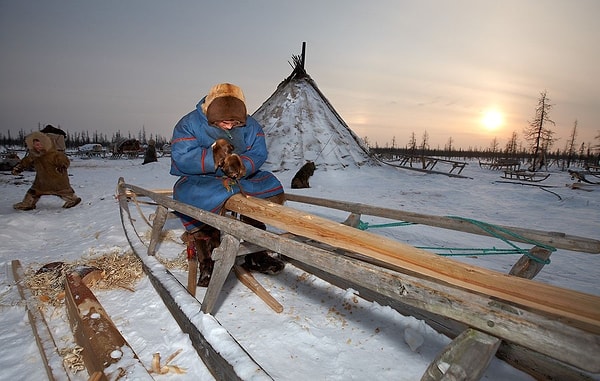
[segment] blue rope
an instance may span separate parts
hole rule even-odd
[[[357,228],[361,230],[366,230],[370,228],[377,228],[390,227],[403,226],[412,225],[416,223],[401,221],[401,222],[382,224],[377,224],[371,225],[367,222],[359,221],[359,224]]]
[[[472,255],[476,253],[480,255],[491,255],[520,254],[525,255],[529,258],[539,263],[547,264],[551,263],[550,259],[543,260],[531,254],[529,250],[521,249],[498,233],[503,233],[519,241],[529,243],[547,250],[553,252],[557,250],[555,247],[524,237],[507,229],[495,225],[472,219],[455,216],[446,216],[449,218],[470,223],[480,228],[492,236],[501,240],[513,248],[511,249],[500,249],[496,248],[488,249],[454,248],[432,247],[416,247],[427,250],[437,250],[449,252],[450,253],[437,253],[435,254],[446,256],[463,256]],[[412,225],[416,223],[402,221],[394,223],[370,225],[368,222],[359,221],[358,229],[362,230],[366,230],[370,228],[376,228],[402,226]]]

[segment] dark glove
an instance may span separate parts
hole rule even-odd
[[[11,174],[15,176],[20,175],[20,174],[23,170],[23,168],[19,165],[21,164],[17,164],[16,166],[12,168],[11,173]]]
[[[67,171],[67,167],[65,166],[58,166],[57,169],[58,172],[61,173],[66,173]]]

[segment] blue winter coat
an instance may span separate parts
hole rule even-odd
[[[171,143],[171,174],[179,177],[173,188],[173,198],[177,200],[217,214],[231,195],[242,192],[248,195],[263,198],[274,196],[283,192],[283,187],[279,180],[270,172],[259,170],[268,156],[263,129],[260,124],[250,116],[247,117],[246,124],[227,131],[208,124],[207,118],[202,111],[201,106],[204,102],[204,97],[197,105],[195,110],[184,116],[175,126]],[[225,178],[221,169],[215,170],[213,155],[211,145],[219,138],[227,139],[234,145],[235,151],[241,158],[246,170],[246,175],[236,184],[231,185]],[[190,230],[203,225],[203,223],[184,215],[179,215],[186,229]]]

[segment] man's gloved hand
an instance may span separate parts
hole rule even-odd
[[[67,167],[65,166],[57,166],[57,168],[56,168],[59,173],[66,173],[67,171]]]

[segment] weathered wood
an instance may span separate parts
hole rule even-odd
[[[168,209],[163,206],[159,205],[156,210],[156,211],[152,225],[152,229],[150,242],[148,248],[148,255],[155,255],[158,242],[160,241],[160,235],[164,226],[166,222],[168,213]]]
[[[214,249],[211,256],[214,261],[214,267],[209,284],[202,303],[201,311],[205,313],[212,313],[217,300],[228,275],[233,267],[239,247],[240,241],[231,235],[221,233],[221,245]]]
[[[442,356],[438,356],[429,367],[421,379],[421,381],[435,381],[439,380],[450,381],[478,381],[481,377],[495,354],[500,344],[500,340],[481,332],[471,329],[467,329],[461,333],[447,349]]]
[[[287,258],[291,264],[330,283],[342,289],[352,289],[357,291],[357,295],[366,300],[376,302],[381,305],[388,306],[404,315],[411,316],[424,321],[438,332],[447,336],[452,339],[458,336],[462,332],[469,328],[468,325],[439,314],[433,313],[417,306],[408,298],[401,300],[395,299],[378,292],[357,284],[353,278],[343,278],[292,258]],[[517,368],[531,375],[538,380],[553,381],[593,381],[590,377],[573,367],[568,366],[552,357],[508,341],[501,341],[499,349],[496,353],[497,357]],[[410,279],[402,279],[406,284],[410,284]],[[555,345],[556,341],[552,340],[548,345]],[[429,306],[425,301],[421,306]],[[452,304],[452,300],[448,300],[448,304]]]
[[[67,275],[65,286],[65,302],[72,330],[78,344],[84,348],[82,354],[87,371],[90,376],[102,374],[99,379],[107,380],[116,378],[121,372],[128,374],[135,373],[141,380],[146,374],[148,380],[152,379],[138,359],[133,350],[122,336],[104,309],[91,291],[83,282],[76,272]]]
[[[273,380],[262,367],[254,361],[250,355],[243,357],[239,356],[239,352],[244,350],[234,338],[229,335],[219,335],[219,342],[206,338],[210,336],[206,330],[215,329],[221,325],[210,315],[200,313],[201,305],[197,299],[188,293],[175,276],[152,256],[147,256],[144,244],[139,239],[131,222],[124,180],[119,178],[119,200],[122,225],[127,238],[136,256],[141,260],[143,269],[165,305],[169,310],[183,332],[189,336],[192,345],[212,375],[218,380],[242,381],[238,368],[245,369],[254,369],[253,380]],[[234,351],[234,357],[230,358],[231,348],[237,345],[241,351]],[[161,204],[175,210],[167,203],[162,202]],[[225,220],[225,217],[212,215]]]
[[[237,277],[241,282],[243,284],[256,294],[261,299],[272,309],[277,313],[281,313],[283,310],[283,306],[261,285],[254,277],[250,272],[241,266],[236,264],[234,267],[234,271]]]
[[[590,326],[563,316],[549,316],[533,308],[524,309],[514,305],[508,305],[498,298],[492,302],[487,295],[447,284],[432,277],[425,277],[397,266],[398,270],[390,270],[380,265],[389,263],[367,255],[359,244],[355,248],[362,253],[357,256],[378,262],[377,266],[306,245],[269,232],[253,228],[239,221],[219,216],[179,202],[136,186],[124,183],[121,178],[120,188],[128,188],[139,194],[149,196],[156,202],[180,213],[189,215],[218,229],[259,245],[345,279],[353,279],[364,288],[391,300],[401,302],[414,308],[450,318],[511,342],[527,347],[580,368],[592,371],[600,371],[594,355],[600,351],[596,324]],[[296,222],[312,225],[315,230],[320,230],[324,225],[323,236],[334,234],[327,226],[331,226],[331,222],[323,224],[314,216],[302,214],[295,216]],[[269,211],[261,213],[257,219],[267,222],[283,211],[290,209],[260,200]],[[387,247],[387,242],[383,237],[372,235],[378,242],[374,245],[372,239],[366,240],[372,245]],[[510,276],[491,273],[489,282],[494,283],[498,276],[506,277]],[[370,234],[347,227],[355,235],[361,232],[361,239]],[[591,297],[592,306],[598,304],[598,299]],[[127,208],[126,198],[122,197],[120,201],[125,204],[122,209]],[[284,213],[281,220],[288,221],[288,216]],[[564,290],[547,286],[557,292]],[[526,288],[535,285],[530,280]],[[316,234],[315,238],[319,239],[320,235]],[[509,277],[516,280],[520,278]]]
[[[228,209],[278,228],[325,243],[329,245],[362,254],[381,262],[390,268],[404,273],[408,272],[461,288],[495,297],[505,301],[546,313],[558,315],[589,326],[590,331],[600,332],[600,298],[592,295],[561,288],[506,275],[486,269],[457,262],[451,259],[439,256],[384,237],[355,229],[348,226],[263,200],[237,194],[229,198],[224,207]]]
[[[190,294],[195,297],[197,288],[198,276],[197,271],[198,273],[198,260],[196,254],[187,260],[188,266],[187,285],[187,289]]]
[[[64,365],[53,337],[46,321],[32,294],[23,283],[24,281],[24,273],[19,260],[13,260],[11,264],[12,268],[12,275],[14,282],[21,297],[25,301],[26,305],[28,319],[40,353],[49,381],[60,380],[71,380],[69,374]],[[61,366],[53,366],[53,364],[61,364]]]
[[[529,250],[529,255],[523,255],[513,266],[509,272],[510,275],[512,275],[527,279],[533,279],[542,269],[545,265],[545,261],[548,260],[552,252],[546,249],[536,246]]]
[[[422,377],[421,381],[463,380],[468,381],[478,381],[484,373],[500,345],[502,340],[486,333],[469,328],[453,340],[431,363]],[[509,274],[527,279],[533,279],[545,265],[544,261],[550,257],[551,251],[539,247],[535,247],[530,250],[529,255],[523,255],[511,269]],[[452,364],[448,368],[443,364]]]
[[[482,235],[491,236],[486,232],[467,221],[448,217],[422,214],[373,206],[365,204],[325,199],[301,195],[286,193],[286,200],[288,201],[304,203],[352,212],[357,214],[368,215],[415,223],[447,229]],[[501,229],[513,232],[529,240],[537,241],[558,248],[596,254],[600,253],[600,240],[569,235],[559,232],[548,232],[511,226],[497,225]],[[524,242],[499,230],[497,235],[512,241]],[[523,241],[529,243],[531,241]]]

